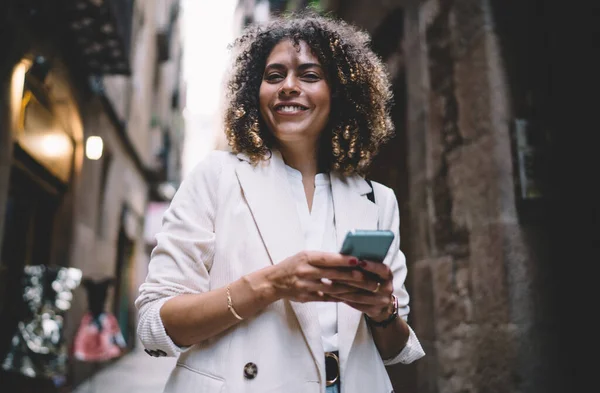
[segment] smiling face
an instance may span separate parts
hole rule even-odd
[[[280,143],[303,142],[317,143],[319,136],[327,124],[331,105],[330,88],[325,78],[325,72],[318,59],[304,41],[299,41],[299,46],[295,47],[291,40],[286,39],[278,43],[273,49],[268,57],[259,93],[260,112],[263,119],[269,129]]]

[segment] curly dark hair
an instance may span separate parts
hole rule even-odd
[[[234,153],[244,152],[255,164],[270,157],[270,152],[276,141],[260,116],[259,103],[259,91],[267,59],[274,46],[284,39],[290,39],[297,47],[301,41],[306,42],[320,62],[325,71],[332,95],[329,121],[320,138],[319,155],[319,168],[336,171],[346,175],[355,174],[364,175],[380,146],[394,135],[394,127],[389,114],[392,100],[389,78],[384,66],[379,58],[370,48],[370,38],[368,34],[343,21],[319,15],[309,11],[277,17],[264,25],[249,26],[229,47],[237,51],[231,76],[227,86],[227,108],[225,114],[225,133]]]

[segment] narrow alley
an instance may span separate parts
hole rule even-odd
[[[593,268],[600,252],[600,199],[596,158],[597,100],[583,98],[583,92],[592,89],[596,71],[584,57],[596,53],[600,1],[574,2],[477,0],[0,0],[0,393],[162,393],[177,358],[148,356],[139,336],[155,356],[173,350],[171,341],[190,346],[175,374],[168,393],[303,393],[310,391],[349,393],[515,393],[573,393],[597,374],[589,356],[596,333],[584,334],[596,298]],[[341,248],[348,232],[384,230],[383,266]],[[300,251],[324,251],[318,262]],[[365,249],[378,248],[373,236],[362,243]]]

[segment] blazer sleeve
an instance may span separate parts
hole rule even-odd
[[[378,183],[374,183],[374,189],[376,201],[380,207],[379,228],[393,231],[395,236],[390,252],[386,258],[385,263],[389,265],[393,274],[394,294],[398,299],[399,307],[398,312],[400,317],[407,321],[410,310],[409,301],[409,295],[405,287],[405,282],[407,275],[407,268],[405,255],[400,249],[400,240],[399,227],[400,221],[398,203],[393,190]],[[398,363],[409,364],[426,355],[415,333],[409,325],[409,338],[404,348],[395,356],[389,359],[383,359],[386,366]]]
[[[209,291],[209,273],[213,260],[215,245],[214,220],[216,212],[218,182],[223,160],[218,158],[224,152],[214,152],[197,165],[181,184],[163,218],[161,230],[156,236],[156,245],[151,254],[146,281],[139,287],[139,295],[135,302],[138,313],[138,336],[149,353],[165,356],[176,356],[180,353],[187,351],[190,347],[179,347],[171,339],[165,329],[160,316],[160,309],[167,300],[182,294],[195,294]]]

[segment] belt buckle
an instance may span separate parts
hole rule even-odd
[[[337,372],[334,378],[330,379],[331,380],[326,380],[326,386],[328,387],[334,385],[337,381],[338,383],[340,373],[339,364],[339,359],[337,355],[335,353],[331,352],[325,352],[326,369],[327,371],[327,362],[328,358],[333,360],[335,363],[335,367]]]

